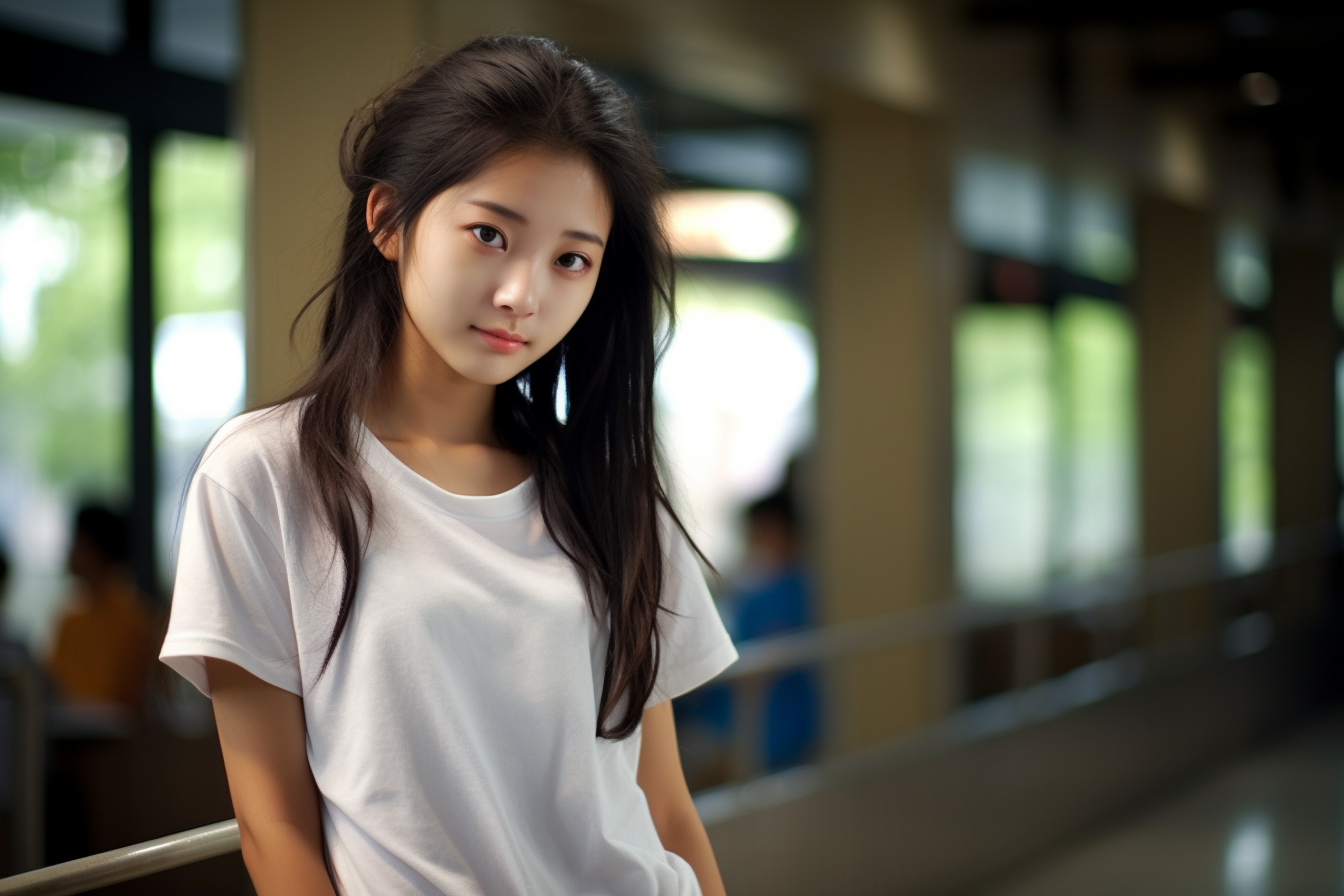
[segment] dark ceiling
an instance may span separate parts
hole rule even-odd
[[[1275,180],[1285,202],[1296,205],[1318,177],[1336,191],[1344,191],[1344,2],[1278,2],[1252,6],[1244,2],[1199,2],[1195,0],[1076,0],[1070,3],[1041,0],[973,0],[967,7],[967,21],[976,30],[1027,29],[1041,36],[1054,112],[1065,123],[1077,113],[1074,84],[1075,58],[1070,36],[1085,27],[1112,26],[1126,36],[1132,85],[1145,95],[1198,95],[1214,109],[1217,124],[1230,139],[1261,141],[1269,150]]]

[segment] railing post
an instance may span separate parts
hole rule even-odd
[[[27,653],[13,645],[2,645],[0,649],[0,679],[14,697],[13,730],[11,748],[11,769],[13,814],[11,851],[13,871],[20,872],[41,867],[44,857],[44,727],[42,691],[39,673]]]
[[[732,682],[735,720],[731,769],[735,780],[748,779],[761,774],[761,746],[763,739],[765,686],[768,675],[754,675]]]

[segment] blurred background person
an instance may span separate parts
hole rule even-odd
[[[121,514],[100,504],[88,503],[80,507],[75,516],[67,568],[75,581],[58,626],[47,666],[61,699],[70,703],[112,705],[128,711],[139,709],[153,652],[151,612],[131,578],[127,563],[129,552],[128,520]]]
[[[817,624],[813,588],[800,551],[799,519],[788,481],[784,487],[749,504],[744,513],[746,524],[746,554],[741,573],[723,605],[725,620],[739,645],[764,637],[798,631]],[[769,771],[804,762],[817,745],[820,727],[818,691],[814,671],[807,669],[787,670],[767,679],[760,693],[758,751],[760,766]]]
[[[763,771],[780,770],[812,759],[819,745],[821,729],[820,695],[815,669],[791,669],[738,683],[712,683],[681,699],[677,705],[679,736],[694,785],[705,788],[732,778],[734,743],[741,737],[751,738],[736,761]],[[796,462],[789,465],[784,485],[748,504],[742,511],[745,556],[718,606],[736,645],[747,644],[759,639],[800,631],[818,624],[814,587],[804,559],[798,507],[793,497]]]

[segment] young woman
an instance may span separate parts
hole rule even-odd
[[[328,286],[319,358],[310,378],[289,400],[226,425],[207,450],[188,494],[170,628],[161,657],[212,698],[247,865],[260,894],[721,894],[724,888],[681,772],[669,700],[717,674],[736,658],[657,473],[653,416],[655,328],[670,306],[671,264],[655,207],[662,177],[628,99],[612,82],[542,39],[481,38],[413,72],[350,123],[342,144],[343,177],[352,193],[337,272]]]

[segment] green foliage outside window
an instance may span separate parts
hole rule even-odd
[[[79,499],[123,502],[129,493],[128,348],[129,238],[126,141],[115,120],[14,98],[0,98],[0,542],[14,564],[3,619],[9,635],[42,647],[65,589],[64,568],[72,510]]]
[[[0,464],[12,475],[39,478],[46,486],[64,494],[89,493],[124,497],[127,475],[127,346],[128,238],[124,137],[115,133],[30,131],[0,130],[0,257],[4,260],[0,294]]]
[[[1070,295],[1052,312],[1041,306],[977,305],[964,310],[957,324],[954,361],[956,396],[956,523],[958,576],[969,595],[984,600],[1023,600],[1037,597],[1053,577],[1088,578],[1103,574],[1131,557],[1137,546],[1137,438],[1135,392],[1138,353],[1128,312],[1117,303]]]
[[[242,310],[243,165],[241,147],[232,140],[176,133],[163,138],[155,154],[152,189],[155,230],[154,257],[156,320],[175,314]]]
[[[1018,600],[1033,597],[1046,582],[1049,571],[1050,473],[1054,424],[1050,318],[1043,307],[980,305],[964,309],[955,332],[954,360],[956,377],[956,484],[955,507],[958,577],[970,593],[989,600]]]
[[[1220,411],[1222,466],[1221,489],[1222,528],[1227,561],[1236,569],[1253,569],[1266,562],[1272,543],[1273,477],[1271,448],[1272,416],[1270,347],[1264,334],[1256,329],[1242,326],[1232,333],[1223,350]]]
[[[1099,573],[1131,555],[1136,547],[1137,441],[1135,386],[1137,375],[1136,343],[1131,320],[1125,309],[1116,303],[1072,295],[1062,302],[1055,316],[1056,374],[1059,424],[1056,472],[1056,524],[1053,528],[1056,566],[1068,575],[1081,576]]]
[[[173,132],[163,137],[155,149],[152,180],[154,281],[156,326],[154,360],[158,478],[156,522],[161,575],[165,589],[170,585],[179,512],[186,483],[197,456],[219,424],[242,409],[244,382],[243,314],[244,168],[241,147],[232,140]]]

